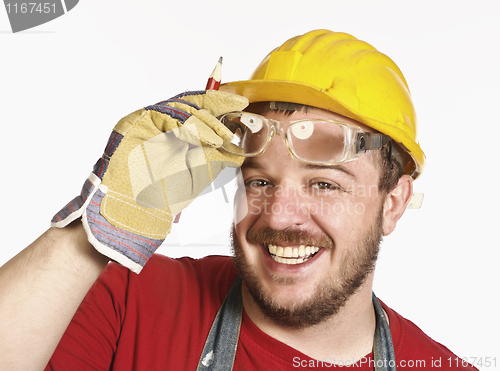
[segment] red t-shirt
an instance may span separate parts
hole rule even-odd
[[[197,260],[189,258],[171,259],[161,255],[154,255],[138,276],[118,264],[110,263],[87,295],[74,317],[48,365],[46,370],[117,370],[121,371],[182,370],[195,370],[207,336],[217,311],[237,276],[231,257],[213,256]],[[332,359],[317,361],[263,333],[244,313],[235,362],[234,370],[287,370],[330,369]],[[462,367],[462,361],[445,347],[429,338],[413,323],[405,319],[382,303],[389,317],[398,368],[415,368],[433,370],[475,369],[472,367]],[[371,353],[355,365],[356,369],[373,371],[373,359]]]

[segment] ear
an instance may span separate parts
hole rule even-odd
[[[386,236],[393,232],[398,221],[404,213],[413,193],[413,179],[408,175],[403,175],[399,180],[396,187],[386,195],[384,203],[384,210],[383,214],[384,218],[383,225],[383,234]]]

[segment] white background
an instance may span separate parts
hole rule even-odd
[[[370,43],[393,59],[403,71],[410,86],[419,117],[419,139],[428,159],[428,166],[414,188],[425,193],[424,208],[407,212],[392,235],[384,240],[374,289],[379,297],[401,314],[411,319],[428,334],[462,357],[495,357],[500,370],[498,263],[500,259],[498,173],[500,83],[498,46],[500,33],[496,1],[338,1],[220,1],[114,1],[82,0],[73,10],[52,22],[18,34],[11,34],[6,12],[0,11],[0,91],[1,237],[0,264],[4,263],[43,233],[54,213],[77,194],[105,145],[112,127],[123,116],[141,107],[170,97],[185,90],[202,89],[219,56],[224,56],[223,81],[246,79],[265,55],[288,38],[319,27],[346,32]],[[204,196],[184,212],[180,222],[159,252],[173,256],[230,253],[227,247],[230,212],[219,190]]]

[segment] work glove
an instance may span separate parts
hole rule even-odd
[[[248,104],[247,98],[215,90],[184,92],[173,98],[139,110],[121,119],[114,128],[103,155],[96,163],[91,174],[84,184],[81,193],[53,217],[52,226],[61,228],[80,217],[91,243],[100,253],[138,273],[170,232],[173,218],[200,194],[216,177],[225,166],[240,167],[244,157],[228,153],[221,148],[223,142],[230,146],[233,135],[216,117],[228,112],[243,110]]]

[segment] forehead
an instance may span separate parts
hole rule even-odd
[[[360,127],[363,131],[370,132],[374,132],[375,130],[353,119],[351,119],[336,113],[319,108],[313,107],[307,107],[307,111],[295,111],[291,114],[288,114],[280,110],[272,109],[267,106],[267,110],[257,109],[249,109],[248,112],[256,113],[262,116],[279,121],[288,121],[306,119],[318,119],[342,121],[355,126]]]

